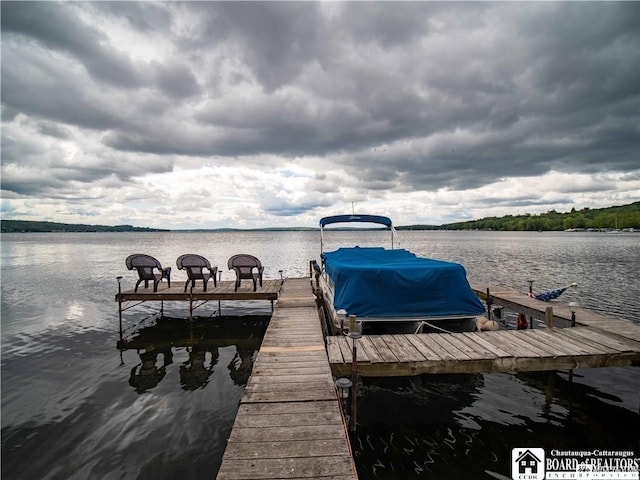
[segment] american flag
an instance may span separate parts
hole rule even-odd
[[[560,288],[540,293],[528,293],[529,297],[544,301],[549,301],[558,297],[566,290],[569,288],[577,286],[575,282]]]

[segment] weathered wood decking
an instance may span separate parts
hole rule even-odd
[[[489,332],[405,335],[366,335],[357,342],[357,369],[360,376],[391,376],[414,375],[425,373],[479,373],[536,371],[593,367],[626,366],[640,360],[640,325],[628,321],[616,319],[584,309],[576,309],[576,327],[558,328],[540,328],[525,330],[505,330]],[[543,302],[529,297],[525,294],[504,288],[489,287],[489,292],[495,303],[536,318],[544,319],[546,307],[553,306],[554,320],[559,323],[569,324],[571,317],[571,308],[561,302]],[[343,336],[327,337],[328,354],[333,373],[338,376],[350,374],[352,367],[352,340]],[[477,294],[486,300],[487,287],[472,285]]]
[[[217,478],[218,480],[237,479],[331,478],[337,480],[353,479],[357,477],[325,349],[322,331],[309,279],[285,279],[278,301],[258,355],[235,421]]]
[[[405,376],[426,373],[482,373],[536,371],[593,367],[627,366],[640,359],[640,342],[590,327],[570,327],[561,329],[543,329],[444,334],[394,335],[365,335],[357,342],[357,369],[360,376]],[[328,353],[333,373],[338,376],[350,374],[352,361],[351,338],[335,336],[328,338]]]
[[[198,281],[192,291],[189,287],[185,293],[184,289],[184,280],[173,280],[171,288],[164,281],[160,282],[155,293],[151,285],[146,289],[142,284],[135,293],[132,289],[116,294],[115,301],[127,302],[144,301],[191,301],[234,300],[276,300],[283,281],[271,279],[264,281],[262,286],[258,286],[254,293],[251,282],[243,282],[236,292],[234,288],[235,281],[218,281],[215,288],[212,281],[208,283],[206,292],[203,291],[202,283]]]

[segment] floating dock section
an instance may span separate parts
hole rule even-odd
[[[294,478],[352,480],[358,478],[350,449],[348,437],[327,357],[320,320],[308,277],[285,280],[242,399],[217,478],[219,480],[244,479],[279,479]]]

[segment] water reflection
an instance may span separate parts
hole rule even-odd
[[[359,479],[426,478],[430,479],[509,478],[509,470],[511,449],[524,443],[549,449],[640,449],[637,432],[640,427],[640,417],[636,411],[624,407],[622,399],[579,382],[584,371],[570,379],[567,372],[538,372],[522,374],[426,375],[409,378],[365,378],[359,394],[357,431],[351,433],[352,446],[358,467]],[[638,368],[628,367],[621,369],[629,377],[637,376]]]
[[[251,373],[255,351],[259,349],[268,321],[268,317],[218,317],[214,320],[195,317],[193,321],[165,316],[157,319],[156,324],[140,328],[128,337],[120,339],[117,343],[117,347],[121,352],[135,349],[141,361],[130,370],[129,384],[139,393],[144,393],[156,387],[165,378],[167,367],[173,363],[173,349],[185,349],[189,357],[179,368],[180,386],[185,390],[195,390],[205,388],[219,360],[221,347],[235,346],[237,351],[227,366],[230,377],[237,386],[245,386]]]
[[[142,363],[133,367],[131,373],[128,384],[135,388],[138,393],[143,393],[148,390],[157,386],[164,377],[166,373],[166,366],[173,363],[171,350],[161,351],[155,349],[138,353]],[[164,358],[164,362],[160,368],[156,365],[158,354],[162,354]]]
[[[206,357],[207,351],[192,347],[189,353],[189,359],[185,365],[180,366],[180,383],[185,390],[195,390],[199,388],[203,388],[208,382],[209,378],[213,372],[213,369],[219,357],[219,353],[217,348],[210,352],[210,361],[208,365],[206,363]]]

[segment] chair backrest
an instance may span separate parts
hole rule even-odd
[[[203,271],[205,267],[211,271],[212,269],[209,261],[204,257],[194,254],[186,254],[179,257],[176,262],[178,268],[186,270],[189,279],[204,279],[204,273]]]
[[[162,271],[162,265],[158,260],[151,256],[144,254],[132,254],[126,258],[125,262],[128,269],[130,270],[137,269],[140,278],[146,278],[151,279],[154,277],[153,270],[156,268]]]
[[[254,268],[258,268],[260,270],[262,267],[261,263],[259,259],[251,255],[247,254],[238,254],[229,258],[228,263],[228,269],[238,269],[242,272],[250,271]]]
[[[205,267],[211,269],[210,263],[205,257],[195,254],[184,254],[179,257],[176,261],[177,266],[179,269],[188,268],[199,268],[200,270]]]

